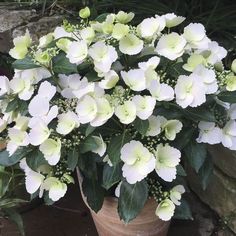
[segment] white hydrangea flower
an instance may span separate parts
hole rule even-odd
[[[50,165],[55,165],[59,162],[61,155],[61,141],[59,139],[55,140],[50,138],[46,140],[39,146],[39,150],[43,153],[44,157]]]
[[[123,105],[118,105],[115,110],[115,114],[119,119],[121,123],[125,124],[129,124],[133,122],[135,120],[136,116],[136,105],[131,101],[125,101]]]
[[[95,142],[98,146],[97,148],[92,150],[92,152],[96,153],[97,154],[102,157],[105,153],[106,152],[106,148],[107,146],[105,142],[103,141],[102,136],[92,136]]]
[[[161,16],[165,19],[166,25],[166,27],[169,28],[174,27],[182,23],[186,18],[181,16],[177,16],[173,13],[169,13]]]
[[[148,174],[154,170],[155,166],[155,159],[153,155],[149,152],[147,148],[144,147],[142,143],[138,141],[133,140],[123,146],[121,150],[121,159],[124,163],[123,167],[122,168],[123,175],[126,179],[128,183],[133,184],[145,178]]]
[[[139,68],[145,71],[149,69],[151,69],[155,70],[157,66],[158,66],[160,62],[160,58],[158,56],[154,56],[150,58],[149,57],[148,61],[144,62],[139,62],[138,64]]]
[[[41,83],[39,88],[38,91],[38,96],[45,98],[49,101],[52,99],[56,92],[56,87],[52,85],[52,84],[47,81],[45,81]]]
[[[106,45],[104,42],[98,41],[89,48],[89,54],[92,58],[94,61],[95,70],[98,72],[106,73],[110,71],[112,63],[116,61],[118,57],[118,55],[114,47],[109,45]]]
[[[197,142],[202,143],[217,144],[221,142],[222,138],[222,131],[220,128],[216,127],[214,122],[199,121],[198,127],[200,130],[198,138],[196,140]]]
[[[43,48],[45,47],[52,42],[54,38],[53,33],[48,33],[48,34],[43,36],[39,38],[39,46],[37,47],[42,48]]]
[[[53,33],[54,38],[57,39],[65,37],[71,38],[73,37],[72,33],[67,32],[63,27],[56,27]]]
[[[231,104],[229,109],[228,110],[228,116],[231,117],[229,118],[233,120],[236,119],[236,104]]]
[[[180,205],[181,204],[180,201],[183,193],[185,193],[185,189],[183,185],[178,185],[174,187],[170,190],[170,198],[172,202],[176,205]]]
[[[213,70],[205,68],[203,65],[199,65],[194,69],[193,74],[195,74],[201,78],[205,86],[206,90],[206,94],[211,94],[215,93],[218,89],[218,86],[215,73]]]
[[[18,94],[18,97],[23,100],[29,100],[33,94],[34,90],[34,89],[29,78],[25,78],[25,79],[14,77],[10,82],[10,87],[12,91],[14,94]]]
[[[71,46],[72,41],[70,39],[66,38],[61,38],[56,41],[56,46],[60,49],[66,53],[68,52],[69,48],[70,44]]]
[[[71,98],[75,98],[75,97],[79,99],[85,95],[89,93],[94,91],[95,87],[95,84],[93,83],[89,83],[86,77],[83,77],[83,79],[80,78],[82,77],[78,74],[74,74],[68,75],[60,74],[59,77],[59,83],[61,87],[61,92],[60,92],[63,97],[71,99]]]
[[[186,108],[188,106],[195,107],[199,106],[205,102],[206,100],[205,90],[206,90],[204,85],[200,77],[194,74],[189,75],[191,76],[180,75],[178,79],[175,88],[176,100],[177,104],[181,106],[182,108]]]
[[[236,150],[236,122],[235,120],[231,120],[227,122],[222,131],[222,141],[221,141],[223,145],[224,146],[232,150]]]
[[[156,158],[156,164],[155,169],[159,177],[168,182],[169,182],[173,181],[176,177],[177,169],[176,171],[176,166],[179,164],[180,160],[181,154],[179,150],[168,145],[169,144],[163,145],[164,144],[159,144],[156,149],[154,153],[154,154]]]
[[[206,59],[208,63],[213,65],[218,62],[221,62],[222,59],[226,57],[227,53],[227,50],[224,48],[220,46],[219,45],[217,42],[213,41],[209,43],[207,49],[207,53],[210,53]],[[204,50],[199,50],[199,53],[204,53]]]
[[[29,125],[31,129],[29,135],[29,141],[32,145],[37,146],[41,144],[48,139],[49,135],[50,135],[50,131],[47,126],[47,124],[41,120],[38,120],[38,122],[33,124],[34,125]]]
[[[67,112],[59,115],[58,116],[58,122],[56,130],[58,134],[66,135],[70,133],[74,128],[78,128],[80,125],[78,118],[78,117],[74,112],[70,111]]]
[[[136,113],[139,118],[143,120],[145,120],[149,118],[152,114],[156,104],[156,102],[155,98],[151,97],[152,96],[147,96],[135,95],[132,99],[136,106]]]
[[[123,54],[134,55],[135,55],[141,52],[143,48],[143,44],[144,44],[142,40],[137,37],[136,35],[132,34],[128,33],[130,34],[125,35],[119,42],[119,49]]]
[[[96,116],[91,122],[90,120],[90,125],[96,127],[103,125],[107,120],[111,118],[114,113],[114,109],[110,104],[106,98],[98,98],[96,99],[97,111]]]
[[[157,80],[153,80],[150,84],[149,88],[148,89],[153,97],[156,98],[157,101],[170,101],[174,99],[174,89],[170,86],[164,83],[161,83]]]
[[[152,39],[155,35],[160,33],[165,27],[165,19],[161,18],[163,17],[155,16],[157,17],[152,17],[144,19],[137,27],[137,30],[140,36],[146,39]]]
[[[236,76],[232,74],[230,76],[229,74],[226,78],[226,90],[229,91],[236,91]]]
[[[146,82],[146,87],[150,87],[151,82],[154,80],[160,81],[160,78],[155,70],[158,65],[160,61],[160,58],[156,56],[154,56],[148,59],[148,61],[144,62],[142,62],[138,63],[139,68],[143,70],[145,74]]]
[[[130,26],[126,25],[120,23],[116,23],[113,28],[112,35],[112,37],[118,40],[119,40],[129,33],[129,27]]]
[[[130,12],[131,13],[127,13],[123,11],[119,11],[115,16],[115,19],[119,22],[123,24],[125,24],[131,21],[134,17],[134,13]]]
[[[85,58],[87,57],[88,53],[88,47],[86,42],[82,40],[80,41],[73,42],[69,45],[66,57],[68,58],[71,63],[73,63],[77,64],[77,65],[82,63]]]
[[[6,94],[9,94],[10,92],[10,88],[9,79],[5,76],[0,76],[0,96],[2,96]]]
[[[50,177],[46,179],[45,179],[41,187],[41,195],[43,191],[44,190],[49,191],[49,198],[53,201],[57,201],[65,195],[67,191],[67,185],[64,183],[60,182],[60,180],[58,178],[54,177]]]
[[[49,100],[46,98],[39,95],[36,95],[30,102],[28,107],[29,113],[33,118],[30,119],[31,126],[35,123],[36,123],[38,119],[44,120],[43,121],[47,124],[49,124],[58,114],[58,107],[55,105],[50,108],[49,105]]]
[[[181,122],[178,120],[166,120],[164,121],[165,118],[163,116],[162,120],[163,122],[161,127],[164,132],[165,137],[169,140],[174,140],[176,138],[176,134],[180,132],[183,126]]]
[[[25,183],[27,192],[31,194],[35,193],[40,187],[42,184],[45,177],[41,174],[32,170],[30,170],[26,172]]]
[[[199,65],[207,65],[206,60],[203,56],[203,55],[195,53],[191,55],[190,56],[187,61],[187,63],[183,65],[183,69],[187,70],[185,71],[193,72],[194,69]]]
[[[159,40],[155,51],[160,55],[165,57],[171,60],[174,60],[178,58],[183,55],[186,44],[186,41],[183,36],[180,35],[174,32],[166,35],[163,35]]]
[[[110,89],[114,87],[115,87],[115,86],[119,80],[119,76],[118,75],[114,70],[110,70],[109,72],[104,75],[104,79],[99,82],[98,84],[101,88],[106,89]]]
[[[52,75],[51,74],[47,69],[39,67],[39,68],[28,69],[24,70],[15,70],[15,73],[14,78],[18,78],[24,80],[24,79],[29,80],[32,85],[34,84],[38,84],[42,79],[48,78]]]
[[[14,48],[12,48],[9,52],[10,56],[16,59],[23,59],[26,55],[28,52],[28,48],[31,44],[32,43],[32,39],[31,38],[28,30],[26,30],[26,32],[24,36],[19,36],[13,39]]]
[[[146,89],[146,83],[145,74],[143,70],[141,69],[132,69],[127,72],[125,71],[121,71],[121,75],[126,85],[130,87],[133,91],[141,91],[145,89]]]
[[[19,115],[15,120],[15,124],[14,128],[16,128],[20,130],[25,131],[27,130],[30,118],[25,116],[21,116]]]
[[[45,177],[41,174],[32,170],[27,164],[26,159],[27,158],[23,158],[20,162],[19,165],[22,170],[24,170],[25,174],[25,183],[27,192],[31,194],[35,193],[40,187],[42,184]]]
[[[184,32],[183,35],[184,37],[187,41],[190,47],[197,49],[206,49],[208,48],[208,44],[210,41],[208,37],[206,36],[206,32],[204,27],[202,24],[198,23],[190,23],[189,25],[184,28]]]
[[[89,44],[92,42],[95,36],[95,33],[93,28],[91,27],[87,27],[79,31],[79,34],[83,40],[87,42]]]
[[[173,217],[175,209],[175,205],[174,204],[171,200],[167,199],[166,199],[162,201],[161,201],[158,206],[155,212],[155,213],[160,219],[164,221],[168,221]]]
[[[98,110],[96,100],[92,97],[90,95],[86,95],[80,99],[77,104],[76,110],[76,114],[77,112],[79,122],[83,124],[88,123],[95,119]]]
[[[23,131],[14,127],[8,129],[8,134],[9,140],[7,144],[7,148],[6,148],[10,155],[10,156],[16,151],[18,147],[22,146],[26,146],[29,145],[29,139],[28,135],[26,131]]]
[[[148,130],[147,131],[146,136],[156,136],[161,133],[161,127],[167,120],[162,116],[153,116],[153,115],[148,118],[149,124]]]

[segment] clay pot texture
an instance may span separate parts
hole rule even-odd
[[[126,224],[122,221],[121,221],[117,211],[118,201],[115,197],[108,197],[104,199],[103,207],[97,214],[90,209],[95,224],[98,232],[99,236],[155,236],[166,236],[168,232],[169,226],[169,222],[162,221],[155,215],[155,211],[157,204],[154,199],[149,199],[142,210],[140,214],[133,220],[128,224]]]
[[[117,210],[118,204],[118,199],[114,197],[105,197],[101,210],[97,214],[89,208],[99,235],[100,236],[166,236],[168,232],[170,222],[162,221],[155,215],[155,211],[157,207],[156,201],[152,198],[148,199],[144,207],[138,216],[133,220],[127,224],[121,221]],[[82,185],[82,179],[79,172],[78,177],[80,185]],[[81,190],[82,197],[86,205],[89,207],[86,201],[86,199]]]

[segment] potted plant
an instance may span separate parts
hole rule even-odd
[[[7,148],[0,153],[0,164],[4,166],[19,165],[25,172],[25,182],[28,193],[44,198],[47,203],[53,203],[65,195],[68,184],[75,183],[71,173],[78,167],[78,174],[83,196],[92,213],[100,235],[167,235],[169,222],[174,215],[184,218],[192,217],[187,204],[181,197],[185,190],[183,158],[188,159],[200,176],[204,187],[207,183],[210,172],[210,157],[207,152],[206,143],[211,144],[221,143],[229,149],[236,149],[236,137],[235,108],[236,96],[235,62],[230,70],[225,69],[222,62],[227,53],[225,49],[209,39],[202,24],[192,23],[184,27],[181,33],[176,33],[173,28],[180,25],[186,19],[173,13],[144,19],[138,26],[131,24],[134,14],[121,11],[116,14],[103,14],[92,21],[89,8],[85,8],[80,11],[80,19],[75,25],[66,21],[52,32],[40,38],[38,45],[33,43],[28,32],[23,36],[14,39],[14,48],[10,50],[10,55],[16,59],[13,65],[15,72],[14,78],[10,81],[5,77],[1,77],[0,84],[1,106],[2,117],[0,121],[1,131],[6,134]]]

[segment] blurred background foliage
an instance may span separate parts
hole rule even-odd
[[[44,14],[54,11],[64,12],[72,17],[77,15],[79,9],[84,6],[90,6],[97,15],[105,12],[118,12],[119,10],[130,11],[134,12],[136,15],[135,21],[136,23],[140,22],[143,18],[155,15],[156,14],[163,14],[173,12],[179,15],[186,17],[185,25],[191,22],[201,22],[206,28],[209,36],[224,45],[228,50],[232,50],[236,48],[236,0],[156,0],[16,0],[10,1],[4,0],[0,0],[0,2],[7,4],[15,4],[16,6],[34,8]]]

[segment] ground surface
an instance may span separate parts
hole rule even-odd
[[[23,215],[26,232],[26,236],[96,236],[98,235],[88,210],[82,201],[79,190],[74,187],[68,192],[67,196],[53,206],[47,206],[41,205],[24,213]],[[200,236],[221,235],[219,234],[212,234],[215,219],[213,213],[203,205],[199,205],[198,201],[194,199],[193,201],[196,201],[195,208],[198,212],[193,214],[196,216],[196,220],[192,221],[174,221],[172,222],[168,236]],[[4,220],[4,227],[0,236],[19,236],[16,227],[12,224]]]

